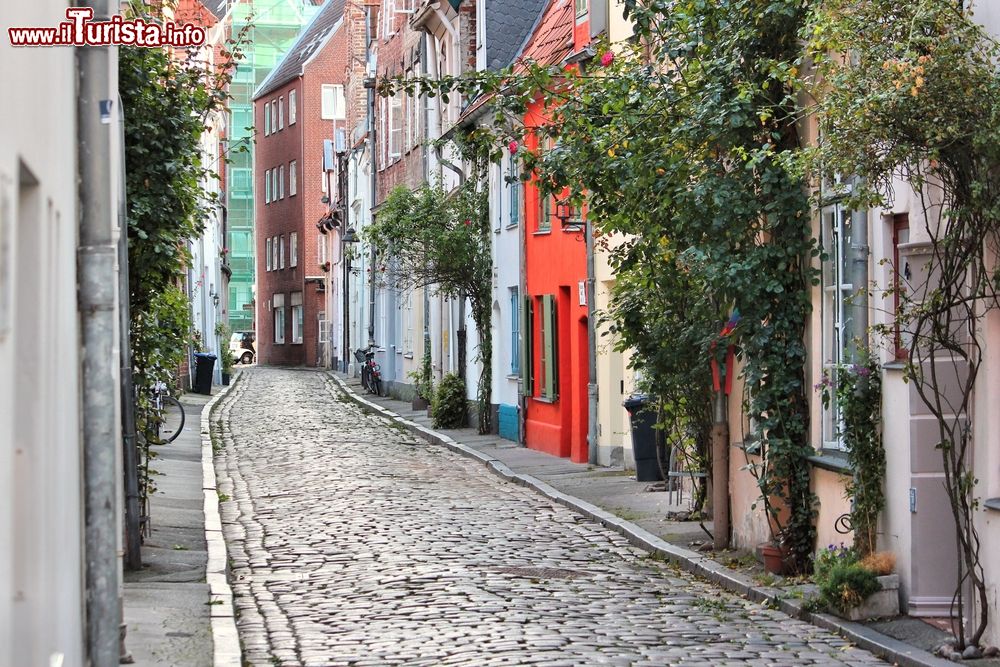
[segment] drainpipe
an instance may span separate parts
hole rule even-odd
[[[869,322],[868,307],[868,263],[869,257],[868,234],[868,209],[860,211],[852,211],[851,216],[852,233],[851,248],[851,281],[856,293],[852,298],[851,311],[855,334],[860,340],[860,346],[852,342],[850,348],[856,361],[860,358],[859,352],[868,347],[868,326]]]
[[[113,238],[115,213],[111,199],[110,75],[111,47],[82,47],[76,49],[78,76],[77,124],[79,133],[77,151],[79,184],[78,307],[81,330],[81,425],[84,460],[84,483],[86,627],[86,650],[89,665],[117,665],[120,656],[119,635],[122,614],[119,605],[118,517],[119,513],[118,422],[115,388],[118,382],[115,365],[116,290],[119,281],[115,273],[118,250]],[[95,21],[109,20],[109,0],[89,0],[73,4],[93,6]]]
[[[713,546],[716,551],[728,548],[730,531],[729,490],[729,434],[727,414],[727,401],[724,389],[720,387],[713,400],[713,424],[711,432],[712,462],[712,490]]]
[[[587,387],[588,407],[588,462],[593,465],[598,464],[599,441],[598,432],[598,401],[599,397],[597,381],[597,352],[596,330],[595,277],[596,273],[593,226],[590,222],[584,221],[585,233],[587,272],[586,293],[588,317],[588,383]]]
[[[374,223],[374,209],[376,205],[377,189],[377,170],[375,124],[375,71],[369,71],[364,83],[367,90],[368,112],[368,139],[370,159],[370,221]],[[369,301],[368,344],[371,348],[375,343],[375,314],[376,308],[375,275],[376,253],[373,245],[370,252],[370,277],[368,281]],[[371,15],[372,7],[366,7],[365,12],[366,46],[366,68],[371,66],[372,34]]]
[[[124,149],[124,118],[123,109],[119,97],[118,102],[120,146],[120,162],[118,211],[120,232],[118,247],[119,281],[118,285],[120,344],[120,383],[123,437],[123,457],[124,465],[126,565],[130,571],[142,569],[138,477],[138,457],[136,436],[134,392],[132,373],[132,358],[130,344],[130,293],[129,284],[125,156]]]

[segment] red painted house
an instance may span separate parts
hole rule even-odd
[[[587,275],[586,250],[582,225],[579,220],[558,218],[556,197],[542,197],[536,183],[528,182],[525,188],[525,251],[524,358],[530,361],[524,369],[525,417],[525,444],[530,448],[581,462],[588,460],[587,432],[588,328],[586,301],[581,296]],[[560,64],[585,47],[589,38],[586,3],[551,0],[520,58],[544,65]],[[529,131],[546,123],[545,109],[540,100],[529,107],[525,120],[529,133],[525,141],[527,150],[537,150],[539,139]]]
[[[260,364],[317,366],[321,361],[321,323],[325,322],[325,282],[330,260],[325,253],[326,244],[316,225],[330,210],[324,199],[330,191],[324,159],[330,143],[346,125],[344,86],[348,61],[348,36],[344,26],[346,0],[329,0],[303,29],[296,42],[254,93],[254,115],[257,134],[254,152],[255,204],[255,230],[257,257],[257,345]],[[347,16],[356,12],[351,4]]]

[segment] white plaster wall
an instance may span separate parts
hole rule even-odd
[[[493,237],[493,312],[497,319],[493,323],[494,333],[493,348],[493,404],[518,405],[518,375],[512,373],[511,366],[514,351],[511,341],[511,330],[513,319],[521,314],[512,312],[511,299],[511,288],[517,289],[520,302],[521,296],[520,291],[520,225],[511,225],[510,184],[506,183],[509,161],[509,152],[505,148],[501,163],[492,167],[490,179],[490,216],[494,232]],[[523,205],[517,219],[523,224],[524,214]]]
[[[0,125],[0,369],[0,477],[0,665],[47,665],[54,655],[70,666],[83,664],[83,522],[79,390],[79,331],[76,306],[76,231],[77,219],[75,58],[72,48],[12,48],[5,36],[0,41],[0,88],[11,102]],[[67,2],[41,0],[4,4],[3,21],[6,26],[51,26],[63,19]]]

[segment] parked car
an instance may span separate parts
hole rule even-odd
[[[256,357],[255,342],[255,336],[254,332],[233,332],[230,339],[229,346],[229,350],[234,362],[234,363],[247,364],[253,363]]]

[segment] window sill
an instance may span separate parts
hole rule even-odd
[[[519,223],[512,223],[507,225],[506,225],[505,229],[508,230],[516,229],[519,227]]]
[[[533,235],[538,236],[546,235],[550,235],[551,234],[551,230],[540,230],[533,232]]]
[[[837,450],[823,449],[816,456],[807,457],[807,459],[814,467],[846,475],[853,475],[853,469],[849,464],[845,453]]]
[[[521,374],[517,373],[506,374],[506,379],[509,380],[513,381],[517,381],[520,379],[520,375]]]
[[[407,359],[413,359],[415,355],[411,352],[403,352],[403,357]]]
[[[549,404],[554,404],[558,402],[558,397],[554,398],[543,397],[539,396],[537,397],[533,396],[532,399],[537,402]]]
[[[905,370],[906,366],[906,362],[901,360],[893,360],[882,365],[882,369],[889,370],[900,371]]]
[[[290,344],[295,345],[301,345],[303,344],[302,341],[294,341]]]
[[[984,501],[984,507],[989,510],[994,511],[1000,512],[1000,498],[991,498]]]

